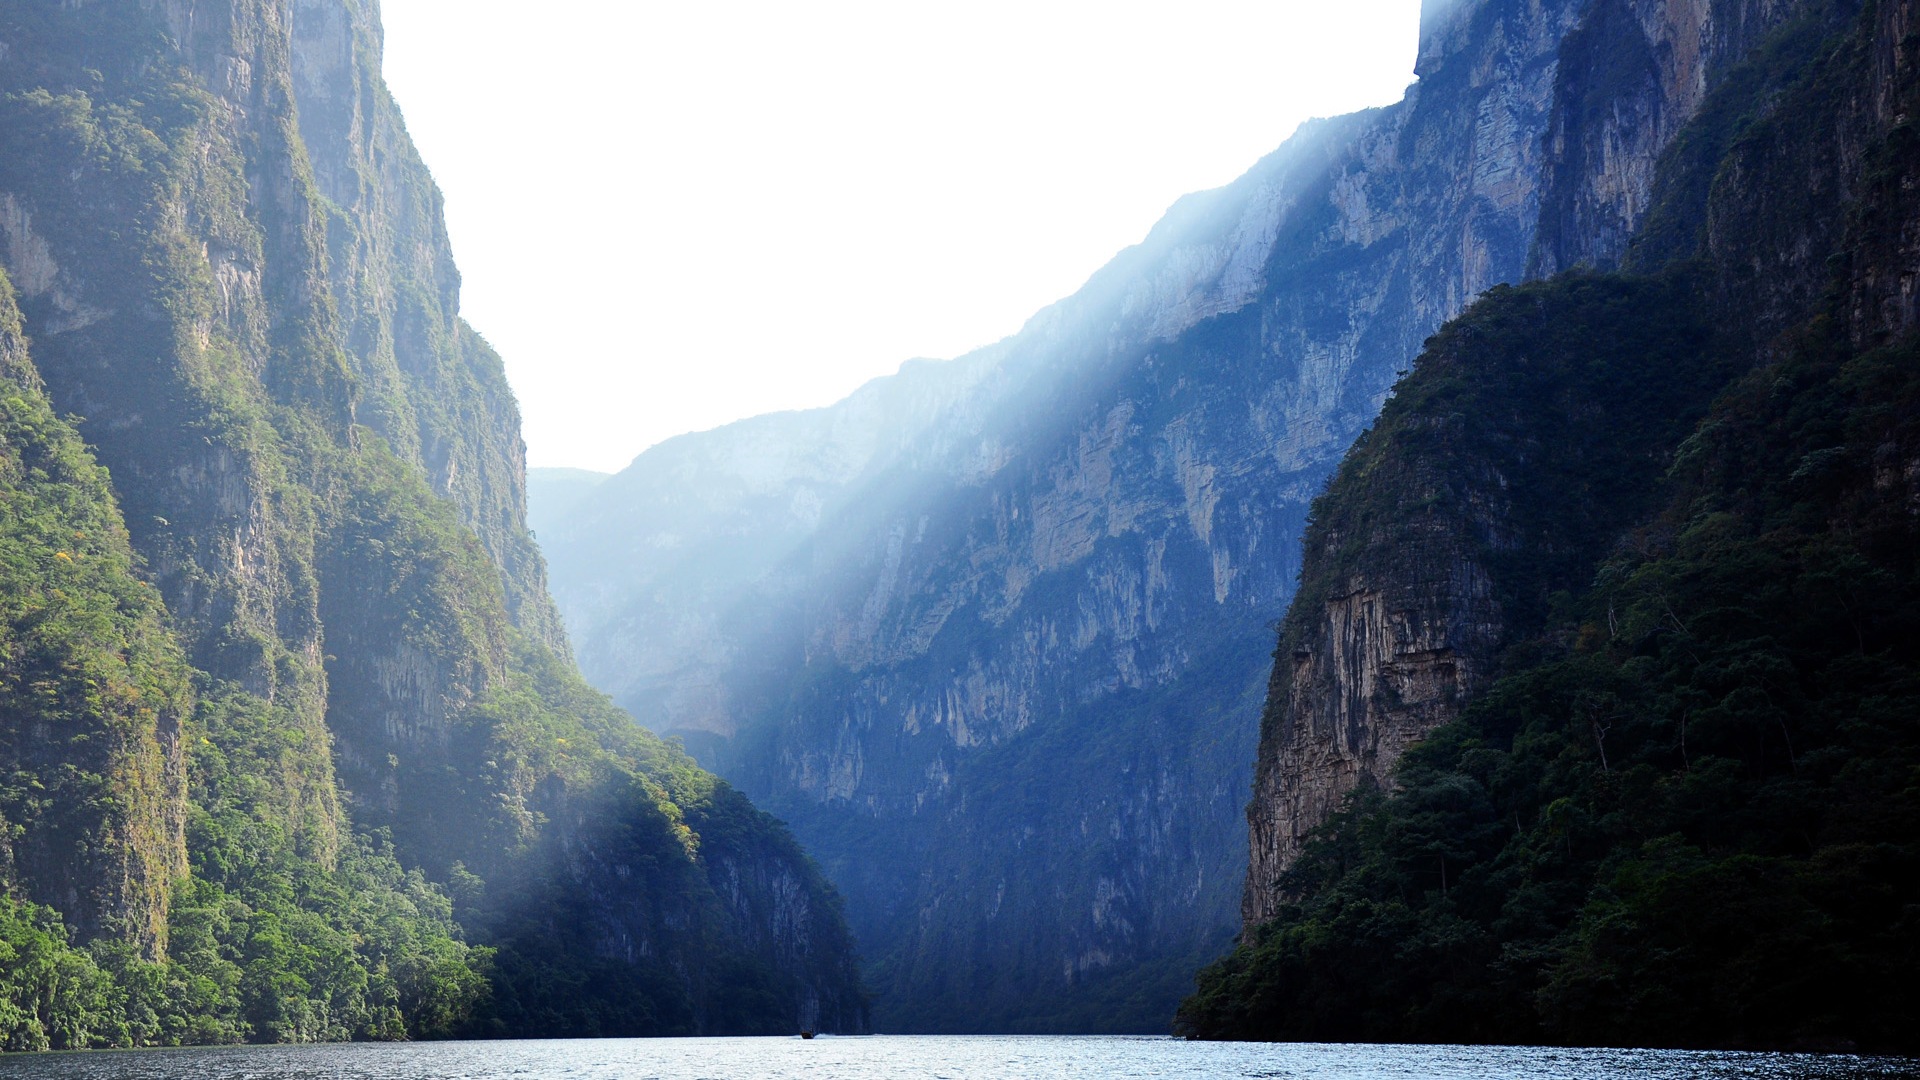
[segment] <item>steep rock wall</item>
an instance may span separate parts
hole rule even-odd
[[[1721,348],[1748,362],[1771,351],[1773,334],[1805,316],[1818,294],[1869,146],[1890,123],[1860,90],[1834,92],[1820,66],[1858,10],[1853,4],[1654,6],[1623,2],[1596,4],[1564,47],[1555,114],[1552,181],[1535,250],[1535,269],[1625,262],[1643,270],[1702,255],[1714,266],[1704,285],[1723,315]],[[1425,445],[1399,458],[1396,471],[1480,478],[1455,500],[1484,512],[1411,533],[1431,504],[1430,488],[1390,484],[1375,494],[1396,526],[1371,535],[1309,537],[1305,579],[1339,582],[1325,593],[1303,593],[1290,612],[1275,664],[1249,817],[1252,847],[1242,923],[1249,936],[1287,899],[1286,872],[1305,840],[1357,786],[1389,786],[1401,751],[1456,715],[1497,666],[1501,648],[1538,625],[1539,614],[1511,610],[1497,598],[1515,579],[1498,552],[1517,545],[1526,520],[1509,506],[1511,478]],[[1406,690],[1406,664],[1423,658],[1449,675]],[[1772,105],[1788,93],[1823,100],[1822,106],[1775,118]],[[1632,515],[1621,509],[1584,525],[1604,539],[1630,524]],[[1391,452],[1361,441],[1344,467],[1357,470]],[[1527,559],[1578,545],[1570,535],[1551,542],[1533,538]],[[1384,604],[1371,619],[1355,619],[1353,605],[1377,598]],[[1406,418],[1409,429],[1447,423],[1437,416]],[[1878,68],[1893,79],[1897,52],[1887,51]],[[1432,573],[1434,551],[1441,553],[1444,573]],[[1706,354],[1689,364],[1712,372]]]
[[[546,589],[545,565],[525,525],[525,453],[519,414],[499,357],[459,315],[459,276],[446,232],[440,192],[406,132],[403,120],[381,77],[382,39],[375,3],[304,0],[291,6],[292,75],[300,132],[310,156],[316,187],[334,208],[328,219],[328,271],[339,319],[338,335],[358,377],[357,418],[387,440],[398,456],[421,467],[436,492],[451,501],[501,570],[509,610],[520,628],[562,654],[567,649],[564,631]]]
[[[1420,341],[1488,285],[1520,277],[1538,218],[1557,49],[1581,5],[1496,1],[1432,6],[1424,28],[1417,86],[1395,107],[1312,124],[1231,187],[1182,200],[1148,238],[1005,342],[946,364],[913,363],[830,409],[760,418],[650,450],[543,539],[586,672],[652,727],[683,736],[698,755],[789,819],[846,892],[852,921],[877,965],[882,1023],[921,1028],[1159,1026],[1191,967],[1235,922],[1240,801],[1267,658],[1257,627],[1281,614],[1296,572],[1293,550],[1310,498]]]
[[[1544,205],[1538,245],[1530,269],[1534,276],[1547,276],[1577,266],[1608,270],[1619,263],[1656,200],[1655,175],[1664,153],[1677,134],[1694,119],[1709,93],[1778,26],[1828,6],[1789,0],[1611,0],[1595,4],[1566,44],[1547,144],[1550,195]]]
[[[166,953],[169,892],[186,871],[184,728],[193,705],[186,664],[167,628],[158,595],[134,577],[134,557],[104,470],[95,463],[74,430],[55,415],[29,355],[11,282],[0,272],[0,538],[0,785],[0,880],[8,893],[51,906],[84,939],[116,934],[149,959]]]
[[[309,306],[324,258],[287,102],[285,22],[273,4],[202,5],[103,4],[55,11],[19,3],[5,9],[8,152],[0,172],[7,263],[17,274],[35,362],[58,409],[84,417],[81,430],[112,474],[135,548],[142,554],[197,667],[278,708],[309,750],[282,776],[304,844],[324,862],[339,842],[340,813],[326,747],[325,684],[313,560],[316,523],[310,501],[290,492],[303,431],[344,433],[351,407],[345,364],[326,339],[324,313]],[[301,412],[303,427],[287,427],[280,400]]]
[[[399,858],[463,892],[469,931],[517,950],[529,987],[601,965],[608,978],[572,995],[578,1017],[555,1029],[542,1007],[499,1015],[490,1030],[581,1034],[790,1029],[803,1015],[857,1030],[865,1021],[840,914],[822,880],[778,824],[744,805],[709,816],[717,834],[705,849],[684,822],[691,801],[716,804],[716,782],[578,684],[524,522],[523,456],[515,409],[496,358],[457,316],[457,286],[435,190],[380,82],[375,10],[357,2],[101,0],[79,5],[0,4],[0,260],[19,276],[26,325],[54,407],[77,414],[117,487],[132,536],[214,701],[247,724],[246,775],[218,778],[306,858],[331,871],[354,826],[389,829]],[[524,899],[547,891],[616,898],[651,864],[667,882],[644,915],[609,901],[575,921],[607,929],[598,937],[568,937],[524,917]],[[607,825],[645,860],[565,862],[564,811],[631,788],[649,793],[644,803],[611,801]],[[667,943],[644,965],[605,944],[631,932]],[[767,899],[795,880],[819,894],[802,912]],[[84,931],[107,927],[82,905],[67,904]],[[298,1038],[326,1037],[326,1026],[290,1026]]]

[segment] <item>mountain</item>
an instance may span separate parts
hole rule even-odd
[[[0,629],[1,814],[7,822],[0,932],[21,962],[0,977],[6,1048],[498,1034],[581,1035],[863,1029],[865,1007],[838,898],[781,825],[589,689],[576,674],[525,516],[526,483],[518,414],[498,358],[458,314],[458,285],[436,191],[382,82],[377,8],[357,0],[104,0],[64,5],[0,2],[0,374],[5,400],[5,627]]]
[[[677,737],[702,761],[788,821],[844,895],[886,1030],[1161,1031],[1199,962],[1224,950],[1238,931],[1246,845],[1242,819],[1271,661],[1271,630],[1293,593],[1309,505],[1425,339],[1487,288],[1574,253],[1537,244],[1542,220],[1635,214],[1663,135],[1594,107],[1592,137],[1622,147],[1627,169],[1567,203],[1563,56],[1588,27],[1582,0],[1462,0],[1425,6],[1414,87],[1392,107],[1311,123],[1231,186],[1181,200],[1146,238],[1009,339],[949,362],[914,361],[829,408],[759,417],[652,448],[540,535],[585,675],[651,728]],[[1697,106],[1701,88],[1687,83],[1660,99],[1670,128]],[[1714,38],[1713,50],[1739,52],[1784,13]]]
[[[1910,286],[1920,268],[1920,153],[1908,120],[1920,104],[1920,45],[1912,2],[1716,3],[1680,38],[1657,39],[1670,5],[1602,0],[1563,51],[1554,158],[1534,268],[1579,270],[1487,295],[1433,339],[1313,509],[1299,592],[1282,627],[1262,729],[1242,948],[1203,973],[1179,1026],[1202,1037],[1912,1049],[1919,1006],[1907,974],[1920,942],[1916,706],[1920,635],[1920,432],[1920,315]],[[1642,177],[1639,211],[1606,223],[1593,198],[1621,175]],[[1620,142],[1636,133],[1664,152],[1622,174]],[[1721,33],[1784,19],[1745,49],[1715,49]],[[1671,107],[1675,82],[1705,88],[1688,110]]]
[[[542,526],[550,530],[612,474],[576,468],[529,468],[527,472],[526,521],[536,538]]]

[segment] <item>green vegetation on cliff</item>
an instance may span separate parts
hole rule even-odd
[[[1643,263],[1697,250],[1659,280],[1575,275],[1487,296],[1435,340],[1317,507],[1300,602],[1357,556],[1336,540],[1368,517],[1416,523],[1407,476],[1456,493],[1486,544],[1459,553],[1486,570],[1505,620],[1490,680],[1457,715],[1399,758],[1391,790],[1362,786],[1281,875],[1279,911],[1241,949],[1202,972],[1175,1025],[1209,1038],[1535,1042],[1623,1045],[1915,1048],[1913,970],[1920,950],[1920,458],[1920,337],[1892,294],[1911,261],[1920,144],[1903,116],[1920,92],[1912,67],[1920,46],[1884,8],[1867,4],[1855,35],[1761,53],[1787,77],[1735,77],[1670,156]],[[1714,327],[1698,351],[1657,347],[1661,334],[1692,323]],[[1839,165],[1817,135],[1837,133],[1856,160]],[[1766,90],[1744,113],[1724,96]],[[1595,322],[1591,296],[1620,301]]]
[[[298,849],[279,775],[294,736],[259,699],[191,673],[155,591],[142,581],[106,475],[68,423],[55,416],[28,358],[10,283],[0,277],[0,606],[0,695],[4,695],[6,784],[0,798],[7,827],[4,867],[9,895],[0,901],[0,1046],[10,1050],[256,1039],[389,1038],[445,1034],[487,994],[486,952],[463,945],[446,896],[365,841],[355,842],[330,865]],[[51,903],[82,915],[69,926]]]
[[[434,189],[378,79],[378,31],[368,5],[241,0],[188,6],[113,0],[74,9],[0,0],[0,251],[21,294],[0,286],[0,827],[0,1047],[12,1048],[506,1034],[648,1034],[861,1028],[864,1008],[836,898],[781,826],[613,708],[573,672],[525,523],[517,415],[497,357],[457,317],[457,287]]]
[[[0,739],[0,875],[41,899],[84,892],[93,930],[113,930],[150,955],[165,946],[165,892],[183,868],[178,759],[182,724],[192,709],[187,667],[169,630],[158,597],[134,576],[135,561],[106,477],[70,426],[56,417],[30,365],[10,282],[0,272],[0,714],[8,719]]]
[[[1741,379],[1677,451],[1663,512],[1626,535],[1578,597],[1559,592],[1544,632],[1509,651],[1506,675],[1399,763],[1394,792],[1364,791],[1311,842],[1284,882],[1293,899],[1247,948],[1205,972],[1180,1024],[1210,1037],[1730,1045],[1854,1042],[1909,1047],[1918,1002],[1906,974],[1920,953],[1919,742],[1912,727],[1920,680],[1920,539],[1908,490],[1891,490],[1878,455],[1909,469],[1919,442],[1920,348],[1910,343],[1857,356],[1816,332],[1788,360]]]

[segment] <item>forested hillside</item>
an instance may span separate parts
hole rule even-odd
[[[1919,343],[1911,294],[1920,153],[1907,119],[1920,100],[1912,5],[1898,1],[1809,11],[1724,81],[1661,162],[1656,206],[1613,273],[1575,273],[1486,296],[1434,339],[1315,507],[1301,589],[1281,632],[1263,733],[1245,947],[1203,973],[1178,1027],[1202,1037],[1913,1049],[1917,1002],[1907,974],[1920,954],[1920,649]]]
[[[588,689],[574,671],[525,522],[524,446],[498,359],[458,316],[458,288],[434,189],[379,78],[379,30],[372,6],[348,0],[52,4],[0,3],[0,262],[5,262],[6,504],[4,731],[8,981],[0,1014],[12,1048],[251,1040],[860,1030],[865,1011],[836,897],[780,825]]]

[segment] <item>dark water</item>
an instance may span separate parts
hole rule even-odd
[[[54,1080],[706,1080],[1234,1080],[1684,1080],[1920,1080],[1920,1061],[1849,1056],[1418,1046],[1216,1044],[1160,1038],[879,1036],[870,1038],[605,1040],[223,1048],[0,1057],[0,1078],[30,1077]]]

